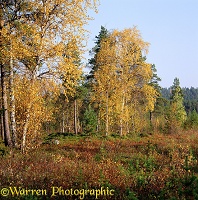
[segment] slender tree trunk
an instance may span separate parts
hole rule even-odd
[[[74,104],[74,131],[76,135],[78,134],[77,125],[77,100],[75,97]]]
[[[121,113],[120,126],[120,136],[123,136],[123,124],[124,110],[124,98],[125,100],[124,95],[122,99]]]
[[[153,116],[151,111],[149,111],[149,117],[150,127],[152,127],[153,123],[152,125],[152,120]]]
[[[9,79],[10,95],[10,124],[11,122],[10,127],[12,136],[12,140],[14,147],[17,147],[17,139],[16,128],[15,111],[15,100],[14,91],[14,87],[13,80],[14,82],[13,66],[13,59],[11,54],[10,63],[10,75]],[[11,52],[12,54],[12,50],[11,48]]]
[[[65,114],[63,110],[62,117],[62,133],[66,132],[65,131]]]
[[[27,133],[30,119],[30,111],[33,103],[33,99],[30,99],[30,101],[27,107],[27,111],[25,112],[27,112],[25,121],[23,129],[22,139],[21,150],[23,154],[25,152],[26,144]],[[32,79],[30,80],[31,82],[31,87],[34,83],[34,81],[36,77],[36,70],[35,73],[32,74]],[[28,89],[30,89],[29,87]]]
[[[149,118],[151,124],[152,118],[152,113],[153,112],[149,111]]]
[[[131,133],[130,132],[129,127],[129,123],[128,119],[126,124],[127,128],[127,134]]]
[[[3,114],[1,112],[1,133],[2,139],[4,142],[5,137],[4,139],[4,132],[3,119]]]
[[[23,134],[22,139],[21,150],[23,154],[25,151],[26,143],[26,139],[29,122],[30,116],[30,108],[32,106],[29,106],[29,108],[27,110],[27,114],[25,122],[23,129]]]
[[[123,136],[123,121],[121,117],[120,122],[120,136]]]
[[[8,146],[12,146],[12,143],[10,133],[9,123],[8,108],[7,95],[7,91],[5,79],[5,64],[4,66],[1,60],[3,59],[0,56],[0,66],[1,80],[1,84],[2,106],[3,123],[4,137],[5,145]],[[3,45],[2,30],[4,25],[3,14],[3,10],[1,5],[0,8],[0,50],[2,49]]]
[[[109,112],[108,114],[109,110],[108,99],[108,92],[107,90],[106,99],[107,97],[106,110],[106,136],[108,136],[109,132]]]
[[[1,107],[0,115],[1,119],[1,135],[3,142],[4,140],[4,132],[3,119],[3,114],[2,103],[2,99],[0,99]]]
[[[71,133],[70,132],[70,129],[69,116],[68,112],[65,113],[67,113],[66,116],[66,122],[67,132]],[[67,109],[68,109],[68,108],[67,107]]]
[[[100,130],[100,107],[101,107],[99,103],[99,107],[97,113],[97,126],[96,131],[99,132]]]
[[[3,118],[4,133],[4,137],[5,145],[8,146],[12,146],[11,136],[10,134],[9,119],[8,110],[7,93],[7,89],[5,81],[5,66],[2,65],[4,64],[0,64],[1,66],[0,65],[1,71],[1,81],[2,97],[2,102]]]

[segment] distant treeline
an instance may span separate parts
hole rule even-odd
[[[194,109],[197,113],[198,111],[198,88],[194,88],[194,87],[189,88],[185,87],[186,88],[182,88],[182,90],[184,101],[183,103],[185,107],[186,112],[188,113],[193,111]],[[168,100],[170,99],[171,95],[171,87],[167,88],[163,88],[161,89],[162,97]]]

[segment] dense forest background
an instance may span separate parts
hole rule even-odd
[[[182,91],[184,100],[183,104],[184,102],[185,109],[187,113],[192,112],[194,109],[197,113],[198,111],[198,88],[192,87],[189,88],[185,87],[186,88],[182,88]],[[161,91],[162,97],[163,97],[168,100],[170,99],[171,95],[171,87],[169,88],[162,88]]]

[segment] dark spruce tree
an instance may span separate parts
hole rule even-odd
[[[99,130],[99,126],[100,122],[97,120],[100,118],[97,118],[98,114],[98,105],[93,105],[90,100],[91,93],[93,92],[92,89],[92,84],[96,81],[94,77],[95,72],[98,70],[98,64],[96,64],[97,56],[100,51],[101,47],[101,41],[105,39],[106,38],[108,38],[109,34],[108,30],[103,26],[102,25],[99,33],[95,38],[95,45],[89,52],[92,57],[93,58],[89,59],[87,67],[91,70],[90,71],[89,73],[86,77],[86,81],[85,86],[86,86],[88,91],[86,101],[87,108],[84,113],[83,116],[84,116],[83,125],[84,132],[94,132],[96,127],[97,127],[97,133]]]
[[[152,78],[149,84],[155,88],[158,93],[158,99],[157,97],[155,107],[153,112],[150,111],[150,116],[149,114],[150,122],[151,122],[153,113],[157,112],[159,109],[160,102],[162,101],[161,92],[161,88],[159,84],[159,83],[161,80],[161,79],[157,74],[157,70],[154,63],[153,65],[152,63],[151,69],[152,67]]]
[[[88,80],[92,80],[94,79],[94,75],[95,71],[99,68],[98,67],[96,63],[96,60],[98,52],[99,52],[101,47],[100,45],[102,40],[108,37],[109,33],[107,29],[103,26],[101,26],[101,29],[98,35],[98,36],[95,37],[96,41],[95,39],[95,45],[90,52],[89,52],[92,57],[90,60],[89,58],[88,67],[91,69],[89,75],[87,76]]]

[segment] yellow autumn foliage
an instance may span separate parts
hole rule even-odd
[[[43,123],[51,120],[53,111],[52,106],[48,106],[59,96],[60,92],[64,93],[66,97],[74,96],[76,91],[76,87],[79,82],[82,72],[79,61],[82,57],[84,50],[84,45],[87,38],[87,33],[85,26],[91,18],[88,14],[88,10],[93,8],[97,13],[97,9],[98,0],[74,0],[70,1],[60,0],[38,0],[30,1],[22,1],[10,2],[10,5],[3,4],[1,8],[1,22],[3,25],[1,31],[1,63],[4,69],[11,74],[6,81],[11,80],[12,84],[9,85],[12,97],[12,105],[10,109],[11,115],[16,118],[18,143],[22,143],[22,151],[24,152],[28,140],[29,144],[39,134]],[[14,123],[14,119],[10,120]]]
[[[96,61],[98,68],[94,75],[96,81],[93,87],[95,92],[93,100],[98,102],[101,121],[105,124],[106,132],[115,132],[119,131],[121,135],[125,135],[130,132],[140,130],[145,124],[143,119],[146,113],[153,110],[157,94],[156,90],[148,83],[152,77],[152,73],[151,64],[145,62],[144,54],[148,53],[148,49],[149,43],[143,41],[143,40],[139,32],[135,26],[134,28],[121,31],[115,30],[106,38],[101,41],[101,47],[96,56]]]
[[[17,81],[15,83],[15,98],[16,114],[17,128],[17,132],[19,141],[19,145],[22,137],[24,125],[26,121],[27,115],[31,115],[29,117],[28,129],[27,134],[27,146],[31,146],[33,142],[39,135],[40,137],[41,131],[42,123],[53,120],[52,119],[52,111],[54,110],[50,110],[47,107],[43,97],[44,91],[42,91],[41,82],[39,81],[30,82],[26,77],[17,77]]]

